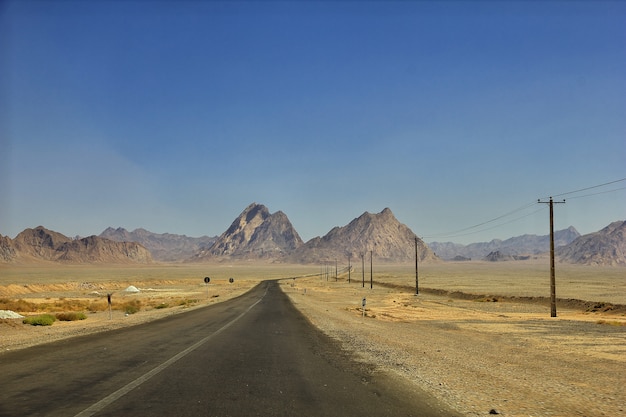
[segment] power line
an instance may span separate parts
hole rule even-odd
[[[521,219],[532,215],[546,208],[545,207],[520,217],[486,228],[482,228],[478,230],[472,230],[494,222],[529,208],[539,203],[533,202],[486,221],[464,228],[448,232],[432,234],[427,236],[423,236],[422,239],[446,238],[466,236],[494,229]],[[606,186],[608,185],[626,181],[626,178],[622,178],[616,180],[563,193],[553,195],[552,197],[558,197],[577,193]],[[587,194],[579,196],[573,196],[568,198],[571,199],[581,198],[595,195],[618,191],[626,188],[626,187],[622,187],[616,189]]]
[[[546,207],[542,207],[522,216],[512,219],[502,223],[497,224],[493,226],[465,233],[459,233],[472,228],[463,229],[455,232],[451,232],[447,234],[440,234],[428,236],[423,236],[424,239],[439,238],[447,238],[468,236],[474,234],[498,228],[504,225],[509,224],[522,219],[528,217],[546,209]],[[483,225],[506,216],[506,214],[495,219],[482,223]],[[534,203],[523,208],[526,208],[536,205],[538,203]],[[521,210],[517,210],[515,211],[508,214],[510,214]]]
[[[554,195],[551,197],[558,197],[571,194],[577,193],[579,192],[597,188],[616,183],[624,181],[626,181],[626,178],[621,178],[623,179],[620,179],[601,184],[584,188],[577,190],[559,194]]]
[[[534,202],[529,204],[525,205],[506,213],[489,220],[480,223],[475,225],[460,229],[443,233],[433,234],[429,236],[424,236],[425,238],[442,237],[452,237],[456,236],[460,233],[468,231],[496,221],[513,214],[526,209],[537,204]],[[465,235],[469,234],[478,233],[478,231],[465,234]]]
[[[579,196],[577,196],[569,197],[568,200],[576,199],[581,198],[592,196],[596,195],[609,193],[626,189],[626,187],[621,187],[619,188],[610,190],[587,194]]]

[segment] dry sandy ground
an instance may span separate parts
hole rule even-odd
[[[421,293],[417,296],[410,292],[387,288],[375,284],[374,289],[362,288],[361,283],[325,282],[317,278],[293,281],[283,286],[295,304],[317,326],[330,335],[343,342],[344,348],[353,352],[363,360],[406,377],[468,416],[481,416],[498,413],[508,416],[609,416],[626,415],[626,317],[622,314],[591,313],[560,309],[557,319],[550,317],[549,306],[529,303],[495,302],[477,302]],[[362,315],[361,303],[366,297],[366,316]]]
[[[22,319],[0,319],[0,361],[2,352],[19,349],[41,343],[144,323],[153,320],[210,304],[224,301],[242,294],[259,282],[257,281],[241,281],[231,284],[224,281],[215,283],[215,279],[208,287],[203,285],[187,281],[167,281],[135,282],[134,286],[139,289],[140,293],[128,293],[124,291],[128,283],[108,282],[94,284],[76,283],[28,285],[31,292],[19,294],[19,285],[0,286],[0,299],[13,292],[12,297],[22,299],[30,302],[43,303],[60,298],[64,301],[91,299],[95,302],[106,303],[106,294],[112,292],[112,305],[122,304],[130,300],[140,300],[145,305],[137,314],[128,314],[115,308],[108,310],[87,313],[87,319],[78,321],[57,321],[51,326],[32,326],[22,324]],[[161,309],[153,307],[147,307],[148,303],[154,306],[165,303],[171,307]],[[21,312],[25,316],[41,314]]]
[[[510,302],[480,302],[421,292],[418,296],[403,287],[388,288],[375,282],[374,289],[362,288],[360,282],[347,283],[344,278],[327,281],[317,277],[283,280],[283,289],[312,323],[339,341],[359,359],[407,378],[467,416],[485,416],[496,412],[506,416],[626,416],[626,317],[623,312],[595,313],[560,308],[557,319],[549,317],[549,308],[541,304]],[[237,296],[256,284],[259,280],[238,280],[234,286],[223,279],[212,281],[208,289],[194,280],[158,280],[132,282],[142,291],[138,294],[127,294],[122,291],[128,283],[99,281],[89,288],[83,283],[70,283],[21,286],[14,284],[0,286],[0,297],[26,298],[31,301],[43,302],[62,295],[64,299],[101,296],[114,288],[114,303],[137,298],[153,305],[161,300],[172,306],[166,309],[144,308],[138,314],[126,315],[121,311],[89,313],[87,321],[59,322],[47,327],[22,325],[21,320],[0,320],[0,362],[4,352],[58,339],[136,324]],[[366,315],[362,315],[361,302],[366,297]],[[193,303],[177,304],[179,300],[197,300]]]

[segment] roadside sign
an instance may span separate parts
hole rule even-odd
[[[233,283],[234,281],[235,280],[231,277],[230,279],[229,277],[229,283]]]
[[[207,285],[210,281],[210,276],[209,278],[208,276],[204,278],[204,281]]]

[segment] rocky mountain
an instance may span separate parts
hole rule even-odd
[[[626,266],[626,221],[616,221],[601,230],[597,232],[581,236],[566,246],[555,249],[555,255],[560,261],[572,263],[594,265],[619,266]]]
[[[281,259],[295,250],[303,244],[302,240],[284,213],[280,211],[271,214],[265,205],[254,203],[246,208],[235,220],[227,230],[208,249],[199,251],[191,260],[198,261],[222,259],[257,259],[276,260]]]
[[[465,245],[449,242],[433,242],[429,243],[430,248],[436,253],[439,258],[449,260],[465,258],[470,259],[482,259],[488,256],[489,254],[498,252],[499,259],[512,259],[525,256],[539,254],[550,250],[550,238],[549,234],[540,236],[536,235],[527,234],[521,236],[513,237],[505,240],[495,239],[489,242],[481,242]],[[555,247],[564,246],[570,243],[580,236],[577,230],[572,226],[568,228],[555,232]]]
[[[0,235],[0,263],[6,263],[13,262],[17,256],[15,248],[13,242],[9,237]]]
[[[340,258],[343,262],[348,256],[356,262],[364,253],[368,257],[371,250],[377,262],[402,262],[415,260],[415,234],[405,225],[399,222],[389,208],[385,208],[382,212],[375,214],[366,212],[343,227],[335,227],[323,237],[316,237],[307,242],[295,251],[288,259],[293,262],[304,263],[314,263],[331,261]],[[437,259],[433,252],[418,237],[418,258],[423,261],[433,261]]]
[[[499,251],[491,252],[483,258],[483,260],[493,262],[497,262],[515,260],[526,260],[530,259],[530,255],[513,255],[502,253]]]
[[[119,242],[136,242],[148,249],[155,260],[166,262],[173,262],[185,260],[191,257],[200,251],[209,248],[218,238],[214,237],[203,236],[196,238],[180,235],[167,233],[163,234],[154,233],[141,228],[136,229],[130,232],[121,227],[116,229],[109,227],[102,232],[99,237],[108,239]]]
[[[70,263],[152,263],[151,253],[142,246],[134,242],[116,242],[95,236],[79,239],[72,239],[57,232],[51,231],[40,226],[33,229],[26,229],[16,236],[14,240],[7,238],[0,239],[0,252],[10,256],[0,256],[0,261],[7,262],[29,262],[46,261]]]

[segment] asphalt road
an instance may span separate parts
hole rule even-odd
[[[357,363],[333,341],[314,328],[291,303],[275,281],[266,281],[238,298],[146,324],[32,347],[0,356],[0,416],[61,416],[66,417],[109,416],[321,416],[456,416],[432,398],[401,380],[377,371],[374,366]]]

